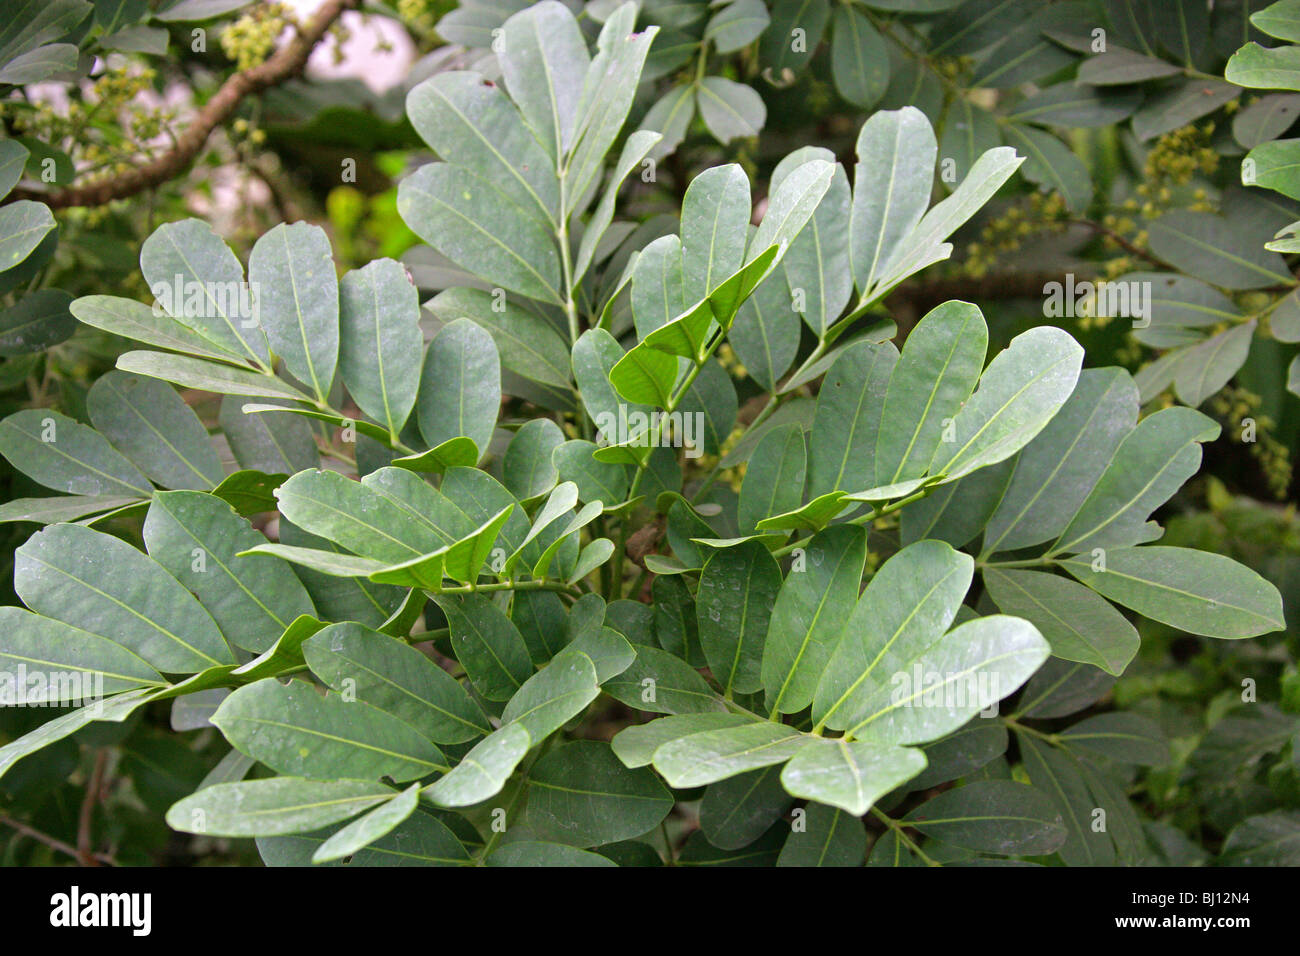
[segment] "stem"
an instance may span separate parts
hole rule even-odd
[[[870,808],[872,814],[894,832],[900,840],[929,866],[940,866],[942,865],[923,852],[918,845],[905,833],[904,829],[897,821],[885,814],[874,806]]]

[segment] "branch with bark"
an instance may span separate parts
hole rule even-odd
[[[232,115],[242,100],[296,77],[302,72],[313,50],[344,11],[356,7],[360,0],[326,0],[309,23],[295,34],[286,45],[261,64],[231,75],[199,111],[193,123],[178,136],[172,148],[142,165],[101,180],[52,192],[14,190],[6,200],[35,199],[53,208],[96,206],[131,196],[169,181],[184,172],[199,155],[212,132]]]

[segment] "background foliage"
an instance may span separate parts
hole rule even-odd
[[[0,385],[6,389],[0,448],[9,465],[6,661],[42,656],[108,674],[105,713],[0,710],[1,809],[7,862],[530,863],[877,865],[1014,860],[1066,865],[1295,863],[1300,846],[1300,680],[1295,665],[1296,527],[1293,505],[1300,311],[1294,267],[1295,3],[980,0],[485,4],[366,6],[366,16],[400,23],[421,55],[400,87],[378,95],[354,81],[304,79],[272,41],[295,17],[276,4],[39,2],[0,34],[5,136],[0,142]],[[251,331],[230,311],[151,310],[153,288],[178,272],[199,281],[258,284],[262,324]],[[702,446],[691,452],[594,441],[618,407],[701,414]],[[1045,306],[1047,282],[1149,282],[1150,322]],[[985,697],[908,711],[889,706],[893,672],[981,673]],[[301,38],[347,34],[342,2],[303,19]],[[194,116],[166,104],[175,89],[193,90]],[[1001,718],[973,716],[1002,697]]]

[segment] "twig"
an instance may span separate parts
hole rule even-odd
[[[80,854],[76,848],[60,840],[33,828],[5,814],[0,814],[0,825],[6,826],[57,851],[80,861]],[[95,859],[101,863],[113,862],[106,856],[96,854]]]
[[[82,866],[96,866],[100,865],[92,849],[93,841],[92,827],[94,809],[99,800],[103,784],[109,753],[105,747],[97,751],[91,776],[88,782],[81,806],[79,816],[76,855]]]
[[[312,51],[342,12],[356,6],[360,0],[326,0],[310,23],[265,62],[230,76],[199,112],[195,120],[177,139],[173,148],[146,163],[100,181],[48,193],[18,189],[9,194],[7,201],[21,198],[38,200],[54,208],[103,205],[117,199],[125,198],[174,178],[186,169],[198,155],[214,129],[228,119],[244,98],[280,84],[296,76],[303,70]]]

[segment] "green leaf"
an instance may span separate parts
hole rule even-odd
[[[0,271],[11,269],[26,260],[48,234],[56,228],[56,223],[48,207],[41,203],[28,200],[17,200],[0,208]]]
[[[70,338],[76,330],[76,323],[69,312],[71,297],[68,293],[55,289],[40,289],[25,296],[0,313],[0,356],[10,357],[43,351]]]
[[[1088,168],[1078,156],[1055,136],[1034,128],[1009,122],[1005,128],[1007,142],[1025,154],[1026,160],[1022,172],[1026,179],[1048,190],[1059,192],[1070,210],[1079,213],[1085,211],[1093,196],[1093,182]]]
[[[1249,230],[1233,229],[1223,217],[1214,214],[1184,210],[1175,210],[1148,223],[1151,252],[1189,275],[1212,277],[1216,285],[1229,289],[1254,289],[1279,284],[1290,284],[1293,280],[1280,255],[1266,250]]]
[[[167,812],[167,822],[173,829],[206,835],[236,837],[281,835],[311,831],[346,819],[392,798],[393,790],[377,782],[350,779],[310,780],[292,777],[274,778],[218,784],[201,790],[174,804]]]
[[[1112,606],[1087,589],[1063,577],[1034,571],[1004,570],[991,566],[984,570],[984,581],[993,600],[1004,613],[1025,619],[1036,626],[1051,645],[1053,656],[1094,665],[1111,674],[1120,675],[1137,653],[1140,641],[1137,630]]]
[[[649,346],[643,342],[632,348],[610,369],[609,380],[619,395],[631,402],[668,408],[678,371],[678,358]]]
[[[928,211],[900,244],[883,268],[881,277],[871,292],[876,299],[903,279],[927,265],[946,258],[951,254],[951,247],[944,241],[987,202],[1024,161],[1009,147],[997,147],[986,152],[975,162],[970,172],[950,195]]]
[[[443,744],[461,743],[492,732],[486,717],[458,681],[422,653],[400,641],[355,623],[338,623],[324,629],[303,644],[304,657],[311,670],[336,692],[348,692],[358,700],[407,722],[429,740]]]
[[[643,767],[650,764],[656,750],[669,741],[703,732],[754,723],[754,717],[734,713],[699,713],[678,715],[660,718],[645,724],[636,724],[626,727],[616,735],[611,743],[614,754],[629,768]]]
[[[393,467],[420,473],[444,474],[447,469],[454,467],[473,467],[479,458],[479,451],[473,440],[463,436],[449,439],[424,452],[393,458],[391,463]]]
[[[222,400],[218,423],[240,465],[244,468],[271,474],[289,475],[305,469],[320,467],[320,457],[310,426],[303,416],[291,414],[263,414],[244,411],[245,407],[261,409],[267,406],[247,406],[241,396],[227,396]]]
[[[531,841],[519,841],[502,847],[491,854],[485,864],[491,867],[522,867],[526,868],[577,867],[591,868],[600,867],[616,867],[617,863],[603,855],[560,844]]]
[[[244,281],[243,269],[227,245],[207,224],[196,218],[162,225],[142,244],[140,258],[141,270],[150,289],[163,311],[223,351],[269,364],[266,336],[259,322],[255,292]]]
[[[532,674],[532,665],[527,648],[517,628],[489,598],[479,593],[456,597],[444,595],[438,600],[450,623],[452,645],[459,661],[466,671],[476,691],[487,700],[501,701],[508,700]]]
[[[360,573],[354,577],[339,577],[315,572],[299,563],[295,570],[324,621],[351,621],[378,628],[400,609],[409,592],[396,588],[372,583],[365,579],[369,572]],[[340,546],[304,531],[282,517],[279,528],[280,547],[301,546],[332,552],[337,559],[344,560],[349,557]]]
[[[866,555],[866,533],[859,527],[844,525],[832,527],[814,536],[804,549],[805,567],[796,564],[786,579],[774,605],[760,669],[769,709],[774,713],[796,713],[811,703],[819,680],[840,639],[852,605],[856,602]]]
[[[1139,141],[1146,141],[1187,125],[1237,99],[1242,91],[1238,86],[1213,79],[1190,78],[1172,85],[1159,94],[1148,99],[1132,118],[1130,127]]]
[[[418,804],[420,788],[418,784],[413,784],[400,794],[370,811],[336,832],[319,847],[312,856],[312,863],[323,863],[351,856],[388,834],[414,813]]]
[[[1295,0],[1280,0],[1258,12],[1251,14],[1250,21],[1253,26],[1271,36],[1294,42],[1300,41],[1300,10]]]
[[[563,431],[550,419],[534,419],[524,424],[515,434],[506,450],[503,462],[503,475],[507,489],[522,502],[548,494],[556,485],[560,476],[553,462],[553,453],[565,440]]]
[[[705,76],[695,87],[697,107],[707,129],[720,142],[725,144],[736,138],[756,137],[766,123],[766,107],[758,93],[751,87],[720,76]]]
[[[118,356],[116,366],[123,371],[160,379],[185,387],[199,389],[216,393],[262,398],[297,401],[308,401],[307,396],[282,380],[273,376],[193,358],[165,353],[145,351],[131,351]]]
[[[1007,348],[995,358],[981,376],[977,390],[953,418],[953,439],[950,451],[941,443],[930,465],[930,472],[955,478],[1003,460],[1020,450],[1048,424],[1076,387],[1084,351],[1068,333],[1043,325],[1016,336]]]
[[[1235,52],[1227,62],[1224,75],[1229,82],[1246,87],[1273,89],[1300,90],[1300,47],[1290,45],[1273,48],[1266,48],[1254,42],[1250,42]]]
[[[559,334],[547,320],[519,306],[515,301],[479,289],[453,288],[442,291],[425,305],[446,324],[461,318],[469,318],[489,333],[497,347],[501,363],[507,370],[530,380],[565,389],[570,388],[568,348]]]
[[[583,196],[603,170],[605,157],[624,125],[633,100],[647,55],[659,28],[651,25],[639,33],[633,33],[638,10],[634,4],[622,3],[606,20],[597,37],[597,50],[585,75],[576,113],[578,121],[573,134],[575,143],[569,165],[572,196]]]
[[[57,495],[48,497],[12,499],[0,505],[0,523],[28,521],[43,525],[76,520],[93,515],[100,515],[123,507],[142,503],[143,499],[130,497],[94,496],[75,496]]]
[[[833,491],[817,497],[795,510],[766,518],[756,523],[756,529],[760,532],[772,530],[782,531],[797,530],[821,531],[846,508],[845,494],[841,491]]]
[[[500,368],[496,347],[489,335],[475,323],[462,318],[443,328],[430,344],[421,373],[418,406],[420,433],[430,445],[437,445],[446,440],[461,436],[469,437],[481,451],[486,449],[490,441],[501,399]]]
[[[928,313],[910,333],[888,383],[875,450],[875,484],[884,485],[924,475],[936,454],[943,456],[940,445],[946,425],[954,423],[980,377],[987,345],[987,328],[979,308],[968,303],[947,302]]]
[[[503,724],[518,723],[527,730],[531,739],[540,742],[582,712],[599,694],[597,666],[591,656],[577,649],[565,650],[555,656],[549,664],[526,680],[502,711]]]
[[[654,829],[673,808],[674,799],[649,769],[630,770],[622,765],[606,742],[581,739],[552,750],[534,764],[528,775],[528,800],[524,823],[541,838],[577,847],[587,847],[633,838]]]
[[[761,666],[772,608],[782,584],[780,568],[766,547],[755,540],[732,548],[716,551],[708,558],[701,573],[696,602],[699,639],[713,674],[726,692],[752,693],[762,689]]]
[[[837,490],[860,487],[862,483],[874,483],[871,478],[880,437],[882,409],[899,357],[898,350],[890,343],[878,344],[863,340],[854,343],[842,351],[827,374],[819,393],[810,439],[809,494],[815,498]]]
[[[805,226],[793,239],[782,261],[790,294],[790,307],[796,309],[810,329],[820,337],[839,316],[851,297],[853,284],[851,274],[849,239],[851,192],[842,166],[835,165],[829,186]],[[789,154],[777,166],[772,175],[771,189],[774,194],[782,190],[788,175],[808,161],[835,163],[834,153],[817,147],[805,147]]]
[[[0,143],[0,199],[8,195],[21,179],[30,154],[29,150],[20,143],[12,139],[6,139]]]
[[[851,612],[846,606],[837,618],[844,633],[817,685],[812,714],[818,726],[842,730],[866,721],[885,696],[885,691],[897,691],[897,674],[909,674],[913,659],[927,651],[950,626],[970,585],[974,561],[940,541],[919,541],[901,550],[880,567],[859,599],[854,592]]]
[[[858,289],[866,296],[906,237],[917,225],[928,207],[937,152],[935,137],[929,121],[921,111],[910,106],[900,110],[875,112],[864,124],[857,139],[850,244],[853,273]]]
[[[1115,866],[1115,848],[1109,832],[1095,830],[1093,812],[1097,808],[1080,769],[1079,762],[1070,752],[1047,746],[1028,734],[1017,734],[1026,772],[1033,786],[1049,797],[1060,814],[1068,835],[1057,851],[1063,862],[1070,866]]]
[[[705,790],[699,809],[700,828],[711,845],[724,850],[737,850],[754,843],[788,811],[793,800],[785,791],[780,782],[778,766],[769,766],[710,784]]]
[[[77,525],[52,525],[34,535],[14,553],[14,588],[25,604],[34,611],[110,640],[132,651],[157,670],[168,673],[191,673],[219,663],[234,663],[234,657],[213,620],[192,595],[154,561],[116,537]]]
[[[15,413],[0,421],[0,451],[13,467],[43,485],[72,495],[146,497],[153,493],[153,487],[142,473],[95,431],[54,411],[46,409],[28,409]]]
[[[232,644],[259,653],[270,648],[295,618],[315,611],[308,595],[288,565],[270,556],[239,556],[243,552],[267,541],[222,500],[199,492],[173,491],[156,493],[145,518],[143,536],[149,555],[196,596]]]
[[[439,494],[409,473],[399,484],[387,489],[381,488],[378,482],[397,469],[385,469],[359,483],[333,471],[317,470],[300,472],[283,484],[276,494],[282,514],[300,528],[339,544],[353,552],[383,562],[402,562],[421,557],[449,543],[455,538],[437,526],[427,502],[438,502]],[[402,492],[412,488],[425,490],[423,495]]]
[[[210,490],[223,480],[224,471],[207,431],[194,412],[170,387],[156,379],[134,376],[118,371],[110,371],[95,382],[87,396],[87,408],[94,427],[141,467],[151,479],[166,488]]]
[[[1278,810],[1250,816],[1233,828],[1225,842],[1220,862],[1226,865],[1251,866],[1294,866],[1300,858],[1300,812]]]
[[[443,755],[413,727],[371,705],[336,694],[321,695],[312,685],[298,680],[283,684],[272,677],[239,688],[226,698],[211,719],[233,746],[278,772],[317,779],[390,777],[399,783],[446,769]]]
[[[814,739],[788,727],[767,720],[736,727],[711,730],[675,739],[662,745],[655,751],[653,763],[671,787],[679,789],[712,783],[750,770],[785,762]]]
[[[562,3],[546,0],[510,17],[503,25],[500,61],[506,83],[525,120],[552,159],[565,154],[573,144],[583,83],[590,63],[586,45],[573,14]]]
[[[913,648],[908,662],[890,675],[890,687],[878,689],[862,710],[866,715],[846,729],[847,735],[891,743],[924,743],[955,730],[1020,687],[1049,656],[1050,648],[1034,626],[1018,618],[995,615],[968,621],[925,648]]]
[[[258,318],[272,350],[283,358],[286,369],[297,379],[309,385],[316,396],[324,400],[329,393],[339,359],[339,290],[329,240],[321,227],[301,222],[277,225],[256,241],[249,258],[249,282],[257,291]]]
[[[1095,715],[1077,723],[1061,732],[1060,739],[1066,747],[1078,747],[1099,753],[1116,762],[1151,766],[1164,766],[1171,758],[1169,746],[1159,725],[1150,719],[1134,713],[1111,712]]]
[[[152,346],[215,360],[229,362],[238,360],[238,355],[219,347],[182,324],[140,302],[115,296],[91,295],[75,299],[69,308],[73,315],[84,324]]]
[[[414,128],[442,159],[486,179],[523,216],[548,227],[558,218],[559,190],[553,149],[549,157],[502,88],[476,72],[457,70],[437,73],[412,88],[406,99],[406,111]]]
[[[769,392],[775,392],[777,380],[789,369],[797,354],[800,335],[800,318],[793,310],[784,275],[774,272],[770,277],[758,285],[748,299],[741,304],[737,318],[728,334],[728,341],[751,378]]]
[[[799,508],[805,481],[806,459],[803,431],[796,423],[788,423],[770,431],[762,438],[750,459],[741,489],[738,507],[738,524],[742,533],[752,533],[763,518],[793,511]]]
[[[515,768],[531,747],[531,740],[528,732],[521,723],[508,723],[476,744],[449,773],[421,791],[436,806],[453,807],[471,806],[488,799],[500,791]]]
[[[1047,541],[1059,535],[1103,473],[1123,438],[1134,428],[1138,409],[1137,389],[1129,375],[1121,369],[1083,369],[1073,393],[1046,427],[1021,451],[1009,486],[986,526],[982,554],[1010,551]]]
[[[681,217],[681,257],[683,276],[683,293],[686,301],[693,302],[706,298],[743,265],[751,208],[748,178],[738,164],[730,164],[709,169],[692,180],[683,199]]]
[[[906,816],[905,822],[926,835],[955,845],[981,851],[1007,855],[1042,855],[1058,849],[1066,838],[1066,830],[1057,811],[1046,795],[1031,787],[1010,781],[990,780],[976,782],[939,794]]]
[[[1129,546],[1151,539],[1154,526],[1146,520],[1153,510],[1167,500],[1199,467],[1201,456],[1199,443],[1216,439],[1220,429],[1216,422],[1191,409],[1175,407],[1159,411],[1142,420],[1123,440],[1105,469],[1058,538],[1052,553],[1087,551],[1097,547]]]
[[[574,266],[573,282],[576,283],[583,278],[598,252],[602,252],[601,242],[613,218],[615,204],[621,184],[631,172],[663,138],[659,133],[643,129],[631,134],[627,139],[598,204],[588,221],[583,232]]]
[[[380,259],[347,273],[339,283],[339,370],[350,395],[361,410],[386,428],[391,435],[399,434],[414,405],[418,388],[423,340],[419,324],[420,310],[418,291],[400,264],[390,259]]]
[[[791,832],[785,843],[777,862],[777,867],[860,867],[866,855],[867,837],[860,821],[838,809],[812,802],[806,809],[807,814],[803,829]]]
[[[517,204],[493,182],[474,171],[445,163],[430,163],[403,180],[398,187],[398,212],[414,232],[452,261],[494,285],[549,303],[562,304],[560,262],[553,233],[536,218]]]
[[[1015,123],[1028,122],[1070,129],[1100,127],[1117,125],[1130,116],[1142,100],[1142,91],[1132,88],[1109,90],[1072,82],[1062,82],[1039,90],[1017,103],[1007,118]],[[1093,63],[1103,59],[1105,54],[1091,57],[1080,67],[1079,77]],[[1154,61],[1166,68],[1173,66],[1162,61]]]
[[[0,698],[6,706],[94,703],[104,694],[146,685],[160,685],[164,682],[159,674],[134,653],[111,640],[59,621],[43,617],[18,607],[0,606],[0,621],[5,625],[0,642],[0,661],[5,667],[5,679],[0,682]]]
[[[711,16],[705,29],[705,40],[712,40],[718,53],[732,53],[741,49],[760,36],[768,26],[770,19],[767,9],[762,0],[734,0]]]
[[[883,96],[889,82],[889,59],[884,40],[864,13],[849,6],[837,6],[833,15],[833,31],[831,53],[831,67],[836,89],[844,98],[857,107],[869,109]]]
[[[578,487],[578,501],[588,502],[597,500],[613,503],[622,502],[626,497],[630,481],[630,475],[626,466],[599,462],[592,457],[597,447],[591,442],[580,440],[565,441],[552,451],[552,463],[556,471],[558,480],[572,482]]]
[[[1242,564],[1222,555],[1177,547],[1151,546],[1140,548],[1106,547],[1104,568],[1099,568],[1091,557],[1070,558],[1059,563],[1076,578],[1105,597],[1134,610],[1144,616],[1194,634],[1224,638],[1251,637],[1285,628],[1281,598],[1275,586]]]
[[[141,688],[122,693],[66,713],[42,724],[35,729],[0,747],[0,777],[9,771],[13,765],[29,755],[69,736],[93,722],[123,722],[138,708],[147,701],[154,688]]]
[[[1187,350],[1186,356],[1179,360],[1175,377],[1174,387],[1178,398],[1190,406],[1200,405],[1226,385],[1246,361],[1257,324],[1253,319],[1216,335]]]
[[[861,816],[882,797],[922,771],[927,766],[924,752],[914,748],[884,746],[865,741],[848,741],[841,739],[811,741],[791,758],[781,772],[781,782],[790,794],[839,808],[856,817]]]
[[[760,39],[759,61],[765,65],[765,76],[781,80],[792,79],[807,67],[819,45],[830,17],[831,8],[828,0],[778,0],[771,5],[771,24]],[[801,43],[794,42],[797,36],[801,39]],[[802,30],[803,34],[796,34],[794,30]]]
[[[713,692],[700,674],[682,659],[656,647],[636,645],[636,661],[625,670],[602,685],[601,690],[635,710],[671,714],[699,714],[721,711],[725,706],[723,700]]]

